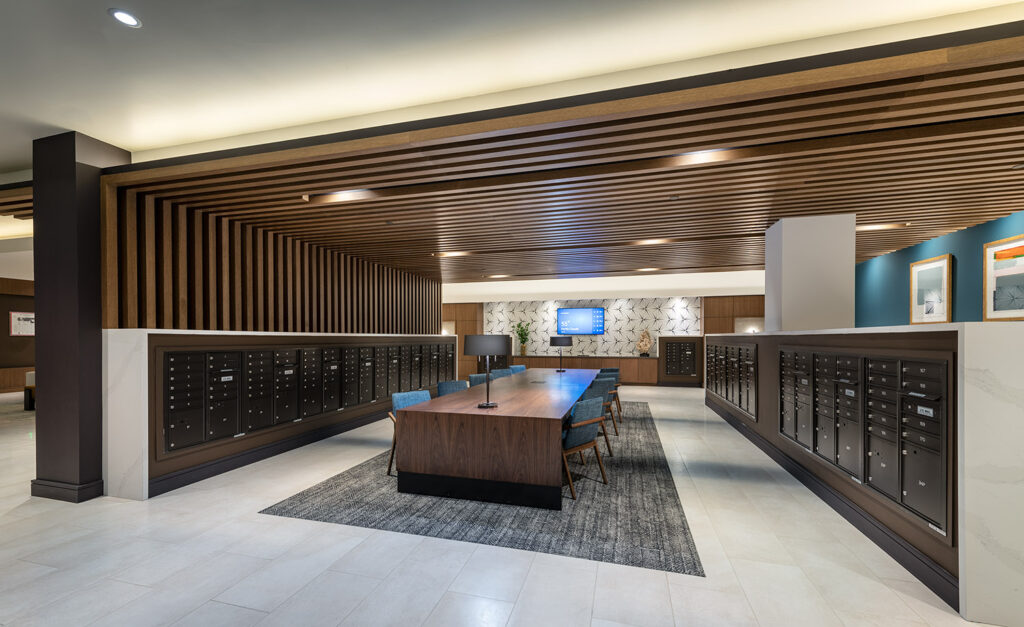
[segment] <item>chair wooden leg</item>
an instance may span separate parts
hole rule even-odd
[[[563,457],[563,462],[566,473],[570,487],[570,489],[573,500],[576,500],[576,495],[572,479],[565,452],[563,451],[562,455]]]
[[[605,404],[604,406],[607,410],[607,415],[611,418],[615,431],[615,435],[618,436],[619,434],[618,425],[615,419],[614,413],[611,408],[611,402]]]
[[[609,456],[613,456],[613,454],[607,432],[604,422],[601,422],[601,432],[605,440],[608,451]]]
[[[593,446],[601,472],[604,483],[608,485],[608,482],[604,466],[599,452],[599,448],[596,441]]]
[[[396,443],[396,434],[393,434],[393,438],[390,452],[387,473],[390,476],[395,453]]]
[[[618,394],[616,394],[615,399],[616,404],[618,412],[620,419],[622,418],[622,413],[621,402]]]
[[[585,459],[582,451],[579,451],[578,453],[582,465],[586,465]]]

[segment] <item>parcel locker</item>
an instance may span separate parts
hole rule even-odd
[[[813,446],[813,440],[814,430],[812,420],[812,411],[810,405],[802,400],[802,397],[798,396],[796,404],[796,438],[797,442],[809,449]]]
[[[359,374],[358,397],[358,404],[370,403],[374,398],[374,351],[372,347],[359,348],[359,355],[358,370]]]
[[[836,422],[836,447],[837,451],[836,460],[837,464],[851,474],[857,477],[861,477],[863,466],[863,435],[861,431],[861,423],[840,417]]]
[[[945,490],[945,483],[940,454],[904,441],[903,450],[902,500],[905,505],[938,525],[944,525],[946,505]]]
[[[400,391],[400,348],[397,346],[388,347],[388,396],[392,395]]]
[[[374,348],[374,357],[375,361],[374,372],[374,400],[383,400],[388,398],[388,374],[389,370],[388,353],[387,347],[379,346]]]
[[[242,423],[243,431],[252,431],[273,425],[274,375],[274,358],[273,351],[267,351],[250,351],[245,354],[245,392],[242,404]]]
[[[341,389],[342,371],[340,358],[341,348],[324,348],[322,352],[323,402],[323,412],[337,411],[341,406]]]
[[[899,473],[899,448],[896,442],[880,436],[869,435],[867,439],[867,462],[866,477],[867,483],[893,499],[898,501],[900,488]]]
[[[359,350],[356,348],[344,348],[342,351],[342,407],[345,408],[359,404]]]
[[[281,423],[293,421],[299,418],[300,411],[298,349],[275,351],[274,400],[274,423]]]
[[[205,355],[200,352],[173,352],[166,354],[164,371],[165,377],[164,425],[166,450],[172,451],[205,442],[204,423],[204,403],[206,368]]]
[[[422,359],[421,346],[415,345],[410,347],[411,352],[410,369],[410,390],[417,390],[423,388],[421,379],[422,367]]]
[[[207,354],[207,389],[206,418],[207,440],[212,440],[233,436],[239,432],[241,365],[242,360],[240,352],[212,352]]]
[[[301,416],[305,418],[323,413],[323,388],[324,384],[323,377],[322,350],[317,348],[303,348],[301,352]]]
[[[836,455],[836,437],[835,422],[830,418],[819,415],[817,418],[817,423],[815,427],[815,438],[814,451],[821,457],[834,464]]]

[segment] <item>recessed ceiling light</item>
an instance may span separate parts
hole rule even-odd
[[[1021,164],[1017,164],[1011,167],[1011,169],[1018,170],[1024,169],[1024,163],[1019,163]]]
[[[669,243],[671,240],[663,238],[661,239],[647,239],[639,240],[634,243],[637,245],[655,245]]]
[[[458,257],[468,255],[469,253],[465,251],[452,251],[448,252],[435,253],[432,255],[439,257]]]
[[[866,231],[870,231],[889,230],[908,227],[912,224],[909,222],[902,222],[900,223],[870,224],[858,225],[855,230],[859,232]]]
[[[659,268],[649,267],[645,268],[641,268],[636,271],[640,272],[651,272],[659,270]]]
[[[133,28],[141,28],[142,24],[140,20],[130,13],[121,9],[111,8],[107,11],[114,19],[127,26]]]
[[[308,194],[302,195],[302,199],[307,202],[318,204],[324,204],[373,199],[378,195],[375,191],[368,189],[351,189],[319,194]]]
[[[672,195],[667,199],[670,201],[676,201],[680,199],[680,196],[676,195]]]
[[[497,279],[503,278],[507,278],[511,275],[503,274],[497,274],[493,275],[489,275],[488,278]]]

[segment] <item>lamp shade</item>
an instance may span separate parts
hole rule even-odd
[[[550,346],[555,347],[567,347],[572,346],[573,342],[573,338],[570,336],[550,336]]]
[[[511,336],[505,335],[466,335],[464,338],[464,354],[473,356],[496,355],[508,355],[511,351]]]

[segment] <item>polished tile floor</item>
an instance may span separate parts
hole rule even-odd
[[[390,445],[391,423],[382,421],[141,503],[108,498],[73,505],[28,497],[28,480],[34,476],[33,415],[17,410],[21,395],[0,395],[0,625],[362,625],[788,625],[949,625],[965,623],[913,577],[703,405],[701,390],[628,386],[622,398],[650,403],[707,576],[700,578],[507,549],[257,514],[261,509],[383,451]]]

